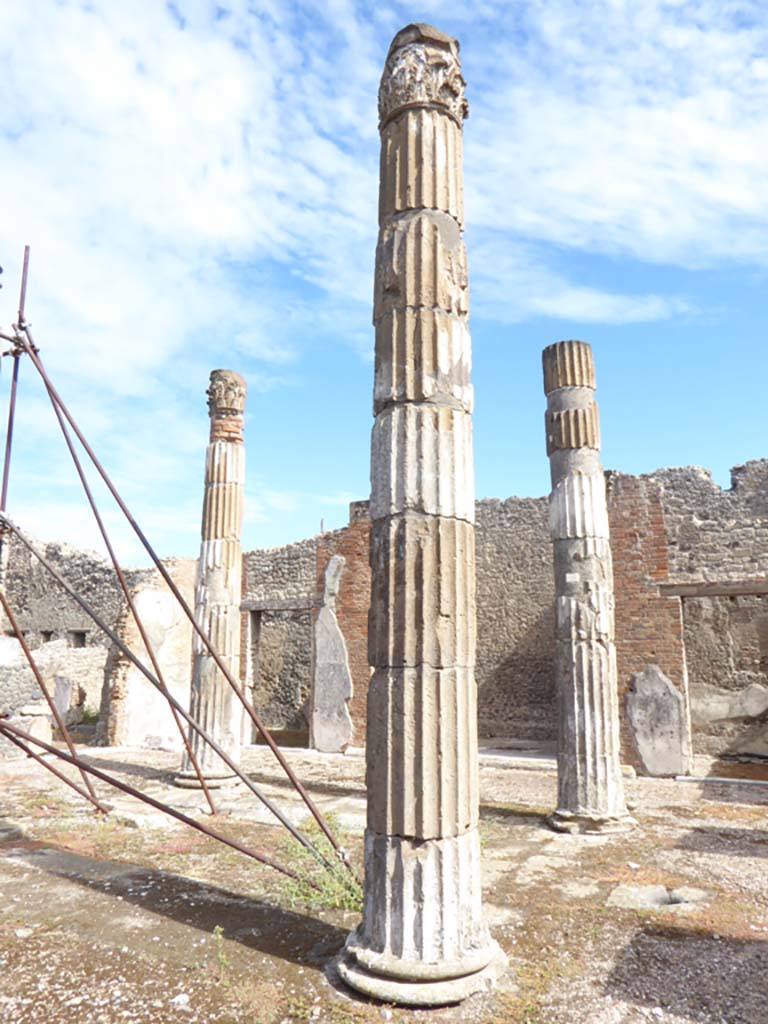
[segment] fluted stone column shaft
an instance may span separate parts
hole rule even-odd
[[[613,580],[604,474],[599,459],[599,420],[594,395],[594,372],[590,345],[577,341],[565,341],[548,347],[543,354],[545,389],[547,395],[546,436],[551,469],[550,526],[554,549],[555,597],[555,670],[559,702],[558,807],[549,821],[558,830],[591,832],[624,829],[634,824],[626,809],[619,756],[619,732],[614,620]]]
[[[471,428],[470,350],[466,256],[462,239],[463,197],[460,132],[466,109],[456,41],[429,26],[413,25],[399,32],[391,45],[379,93],[382,147],[374,306],[376,338],[370,501],[372,590],[369,626],[369,658],[373,671],[368,697],[367,762],[368,823],[365,848],[365,890],[363,922],[348,942],[340,971],[347,982],[367,994],[400,1003],[433,1004],[456,1001],[489,983],[488,964],[500,955],[482,920],[479,864],[475,631],[474,491]]]
[[[215,370],[211,374],[208,396],[211,421],[209,443],[206,454],[205,482],[195,615],[196,619],[231,674],[238,679],[240,667],[240,614],[242,559],[241,536],[245,474],[245,453],[242,434],[245,382],[241,376],[229,370]],[[193,661],[190,714],[236,761],[240,758],[243,712],[242,705],[199,637],[195,634]],[[190,744],[207,783],[231,777],[232,772],[194,730],[190,730]],[[185,752],[178,784],[194,786],[197,780],[189,755]]]

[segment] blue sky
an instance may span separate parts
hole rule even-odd
[[[477,496],[541,495],[547,492],[540,349],[558,339],[580,337],[594,345],[606,467],[637,473],[668,465],[705,465],[725,487],[730,466],[766,455],[766,272],[768,268],[768,18],[761,0],[683,0],[397,3],[160,0],[28,0],[0,5],[0,262],[4,267],[0,322],[6,328],[14,319],[22,246],[33,246],[27,314],[49,371],[158,550],[171,556],[197,554],[207,413],[204,394],[212,367],[234,368],[248,378],[246,547],[278,545],[345,522],[349,500],[367,497],[372,378],[371,304],[378,178],[377,85],[389,42],[400,26],[426,20],[459,37],[471,114],[465,126],[465,173],[475,392],[475,451]],[[11,515],[39,537],[99,547],[32,366],[24,364],[9,505]],[[127,530],[110,514],[119,548],[130,563],[141,561]],[[7,398],[9,367],[3,359],[2,397]]]

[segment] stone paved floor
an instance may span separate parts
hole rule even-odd
[[[220,815],[211,819],[199,794],[171,786],[178,756],[160,752],[89,748],[94,764],[320,880],[321,892],[314,892],[120,794],[108,796],[115,809],[107,819],[92,814],[71,791],[28,760],[0,761],[0,1021],[16,1024],[112,1024],[116,1022],[207,1022],[269,1024],[320,1021],[341,1024],[383,1020],[533,1024],[638,1024],[643,1021],[698,1024],[767,1024],[768,1013],[768,783],[626,779],[628,796],[640,825],[634,833],[608,837],[569,837],[550,832],[543,821],[555,798],[556,778],[547,752],[488,753],[481,760],[481,827],[487,917],[510,960],[509,970],[496,991],[435,1012],[381,1007],[353,998],[329,976],[328,965],[359,917],[342,886],[326,881],[243,786],[219,791]],[[285,753],[358,862],[365,809],[363,757],[290,750]],[[298,823],[306,816],[266,749],[251,747],[244,758],[247,769]],[[703,759],[696,766],[697,776],[720,775],[720,769]]]

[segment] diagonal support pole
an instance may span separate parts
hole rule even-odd
[[[0,604],[15,634],[30,668],[56,722],[58,728],[71,755],[76,756],[74,745],[63,717],[60,713],[52,697],[20,628],[4,593],[0,589]],[[90,779],[81,771],[83,781],[87,790],[87,797],[97,810],[107,814],[109,809],[99,801]]]
[[[47,374],[39,357],[29,328],[25,325],[22,346],[40,375],[50,395],[62,412],[72,430],[147,552],[221,673],[235,692],[252,721],[340,859],[350,873],[355,878],[354,870],[346,852],[341,847],[306,790],[287,761],[258,715],[248,701],[242,685],[236,681],[213,646],[205,631],[201,628],[188,604],[131,513],[75,421]],[[223,755],[222,749],[206,736],[207,741],[219,755]],[[225,760],[230,768],[231,763]]]
[[[160,691],[167,699],[169,691],[153,646],[139,614],[100,513],[62,413],[49,391],[53,408],[82,486],[107,550],[124,597],[136,624],[140,637],[149,656],[153,670],[161,687]],[[169,704],[173,718],[209,806],[212,814],[216,814],[217,810],[212,796],[204,778],[187,733],[175,708]]]
[[[155,688],[160,689],[158,681],[140,660],[88,603],[76,592],[58,571],[6,515],[0,514],[0,526],[9,529],[46,569],[65,591],[145,677]],[[178,711],[182,717],[212,748],[262,803],[314,857],[331,872],[335,874],[336,868],[285,816],[279,809],[240,768],[227,753],[192,717],[169,692],[165,698]]]
[[[266,865],[295,880],[306,884],[319,891],[321,887],[311,879],[301,878],[292,870],[281,865],[264,854],[260,853],[194,819],[172,807],[161,802],[86,762],[76,756],[72,756],[14,726],[0,717],[0,733],[13,742],[15,738],[23,742],[15,744],[23,749],[23,744],[33,744],[64,761],[94,776],[107,784],[180,821],[184,824]],[[39,758],[35,758],[45,767],[53,771],[60,779],[64,774],[54,770],[53,766]]]

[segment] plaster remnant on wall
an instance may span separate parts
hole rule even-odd
[[[182,742],[167,701],[120,650],[111,648],[107,664],[98,733],[99,741],[106,745],[129,745],[180,751]],[[158,572],[154,571],[131,591],[133,599],[159,663],[169,690],[183,707],[188,703],[192,650],[192,626]],[[193,604],[197,562],[192,559],[167,559],[163,563],[188,604]],[[149,660],[131,612],[126,605],[119,619],[116,630],[121,640],[149,667]]]

